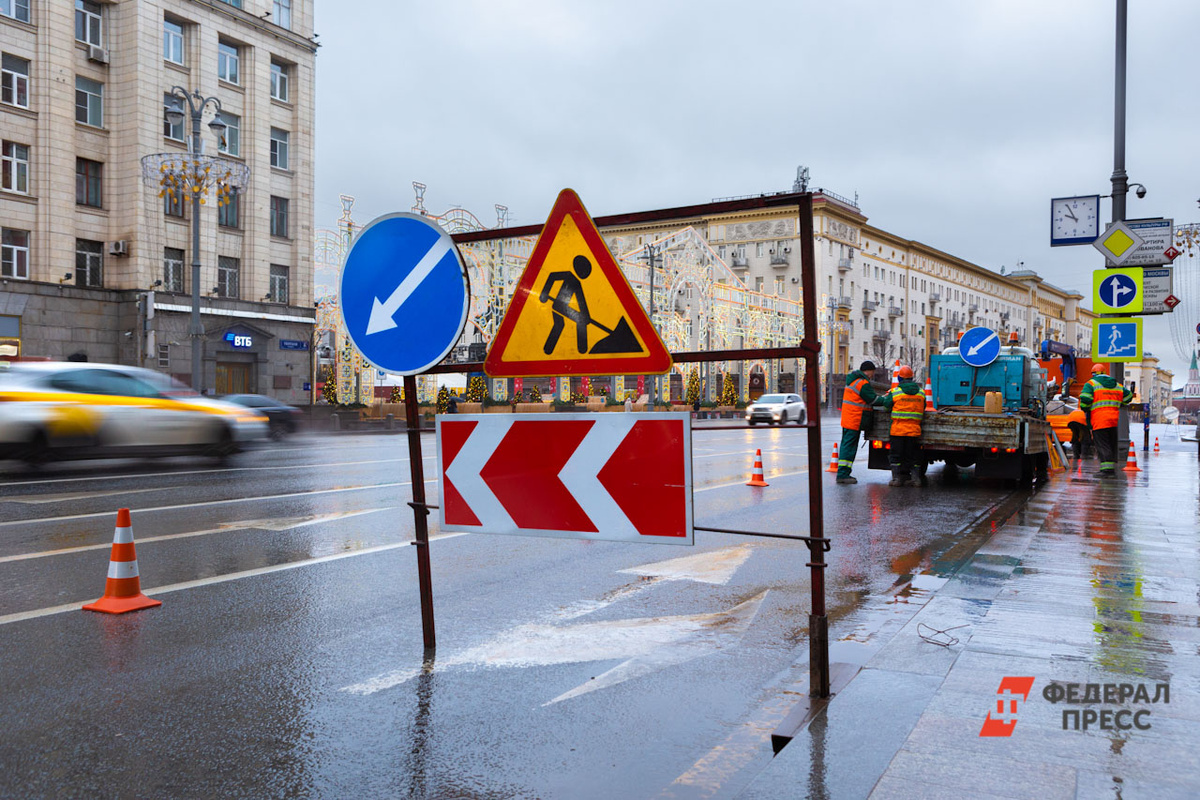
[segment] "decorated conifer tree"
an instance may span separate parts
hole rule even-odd
[[[400,387],[398,385],[394,385],[391,387],[390,398],[390,403],[400,403],[402,400]]]
[[[337,396],[336,378],[335,377],[333,367],[327,366],[324,371],[324,375],[322,391],[322,398],[330,405],[337,405],[338,401]]]
[[[737,397],[733,382],[731,373],[726,373],[724,376],[722,390],[720,400],[720,405],[735,405],[737,401]]]
[[[485,398],[487,394],[487,388],[485,379],[480,376],[475,376],[470,379],[466,394],[466,399],[470,402],[482,402]]]
[[[441,386],[437,395],[436,404],[437,414],[444,414],[448,413],[449,407],[449,389],[445,386]]]
[[[699,373],[697,369],[693,368],[690,372],[685,395],[685,400],[688,405],[693,405],[699,401],[701,388],[700,383]]]

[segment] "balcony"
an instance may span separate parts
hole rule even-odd
[[[748,267],[748,262],[747,257],[735,255],[731,259],[731,265],[733,268],[744,269]]]
[[[788,267],[791,248],[784,248],[780,250],[773,249],[769,251],[770,263],[771,267]]]
[[[870,314],[874,312],[878,307],[878,303],[874,301],[864,301],[863,304],[862,311],[866,314]]]
[[[849,334],[844,332],[840,332],[836,334],[837,344],[842,347],[848,346],[849,342]]]
[[[971,304],[968,309],[969,314],[974,314],[978,312],[979,308],[978,304]]]
[[[891,332],[887,330],[877,330],[872,333],[872,339],[877,342],[885,342],[889,340],[891,336]]]
[[[838,268],[839,272],[846,272],[850,271],[852,267],[852,263],[851,259],[847,258],[840,258],[838,261]]]
[[[838,309],[852,309],[853,305],[852,297],[839,297],[837,303],[838,301]]]
[[[941,302],[941,297],[940,293],[930,293],[928,300],[930,304],[933,304]]]
[[[834,297],[830,297],[827,302],[828,308],[834,310],[838,309],[840,304],[838,298]]]
[[[890,306],[888,310],[888,316],[891,318],[902,316],[905,313],[901,307],[894,306]]]

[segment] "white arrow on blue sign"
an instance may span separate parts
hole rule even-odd
[[[964,332],[958,344],[960,357],[970,366],[979,367],[985,366],[993,362],[999,354],[1001,343],[997,332],[989,328],[983,327],[975,327]]]
[[[364,358],[381,371],[401,375],[417,375],[440,362],[458,341],[465,326],[469,305],[469,283],[462,261],[449,235],[429,219],[409,213],[395,213],[376,218],[359,233],[345,259],[340,282],[340,305],[347,332]]]
[[[1111,308],[1122,308],[1132,303],[1138,297],[1138,287],[1133,278],[1121,273],[1115,273],[1110,277],[1106,277],[1100,282],[1099,295],[1102,301]]]

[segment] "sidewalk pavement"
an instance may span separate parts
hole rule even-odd
[[[1116,479],[1099,479],[1095,462],[1055,475],[960,568],[918,608],[899,610],[895,625],[864,643],[832,631],[831,660],[853,660],[863,668],[738,797],[747,799],[796,797],[893,799],[946,798],[1200,798],[1200,476],[1195,452],[1139,453],[1142,473],[1117,472]],[[1005,677],[1033,677],[1027,701],[1019,703],[1009,736],[980,736],[987,715],[997,716],[998,689]],[[1127,684],[1135,694],[1119,704],[1057,702],[1075,683],[1081,699],[1095,683],[1097,699],[1104,700],[1105,684]],[[1135,691],[1144,684],[1152,701],[1158,684],[1169,684],[1169,701],[1148,702]],[[1086,731],[1076,719],[1097,712]],[[924,640],[919,633],[949,643],[947,648]],[[928,586],[939,578],[917,575]]]

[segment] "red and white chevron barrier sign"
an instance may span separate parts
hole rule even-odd
[[[440,513],[442,530],[693,545],[690,414],[684,413],[631,414],[622,412],[573,414],[493,414],[437,416],[438,469],[441,483]]]

